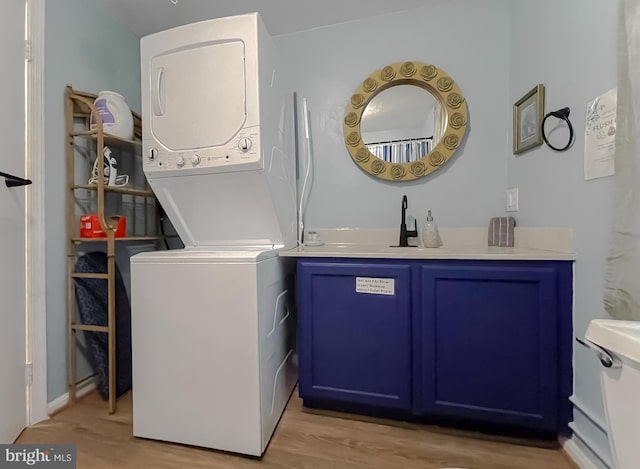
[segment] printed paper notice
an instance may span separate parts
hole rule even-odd
[[[363,293],[383,295],[395,295],[395,279],[391,278],[378,278],[360,277],[356,277],[356,292]]]
[[[617,89],[615,88],[596,98],[587,105],[585,130],[584,175],[585,180],[614,175],[614,167],[616,121]]]

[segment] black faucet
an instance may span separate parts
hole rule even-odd
[[[414,218],[414,230],[408,230],[406,224],[406,211],[408,204],[406,195],[403,195],[402,199],[401,220],[400,230],[399,247],[409,247],[408,242],[408,238],[413,237],[418,237],[417,223]]]

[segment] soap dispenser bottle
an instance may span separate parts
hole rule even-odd
[[[428,214],[424,225],[422,231],[422,240],[424,248],[436,248],[442,246],[442,241],[440,237],[437,225],[434,221],[431,214],[431,210],[428,210]]]

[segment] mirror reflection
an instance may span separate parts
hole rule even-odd
[[[384,161],[392,163],[409,163],[419,160],[430,152],[438,143],[442,137],[445,125],[442,108],[438,100],[424,88],[418,86],[403,84],[399,84],[383,91],[376,95],[367,105],[362,116],[361,125],[362,141],[373,155]]]

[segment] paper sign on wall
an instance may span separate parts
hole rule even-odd
[[[395,295],[395,278],[380,278],[360,277],[356,277],[356,292],[363,293],[383,295]]]
[[[584,167],[584,179],[588,180],[614,174],[615,139],[616,127],[617,87],[587,103],[587,108],[585,128]]]

